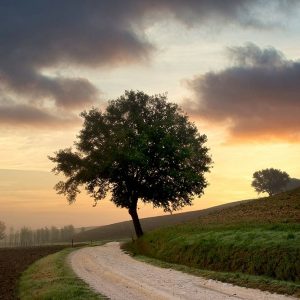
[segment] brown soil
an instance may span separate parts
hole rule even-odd
[[[0,300],[5,300],[18,299],[17,294],[17,288],[18,280],[24,270],[31,264],[35,261],[41,258],[50,254],[58,251],[66,247],[61,245],[59,246],[49,246],[18,248],[0,248]]]

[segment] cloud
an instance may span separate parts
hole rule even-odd
[[[64,128],[71,127],[75,125],[79,124],[80,121],[78,117],[71,114],[63,114],[57,115],[44,109],[43,110],[36,107],[25,104],[20,104],[9,101],[8,103],[4,103],[4,100],[2,99],[0,107],[0,125],[10,126],[17,127],[15,126],[24,127],[29,127],[37,129],[42,128],[58,128],[63,126]]]
[[[189,26],[210,23],[214,23],[222,27],[226,24],[237,24],[241,26],[264,27],[270,26],[272,22],[264,21],[266,16],[260,12],[277,11],[271,16],[277,16],[280,12],[289,11],[295,5],[296,1],[277,0],[267,5],[262,0],[219,0],[215,1],[207,0],[125,0],[121,1],[101,0],[66,0],[62,1],[54,0],[29,0],[25,1],[9,0],[2,0],[0,6],[0,88],[11,94],[21,95],[31,105],[38,103],[37,110],[52,101],[58,108],[73,109],[82,108],[93,103],[98,100],[98,89],[86,78],[73,78],[45,75],[45,70],[67,65],[82,68],[100,68],[117,66],[148,61],[155,52],[156,46],[146,39],[145,29],[152,24],[166,18],[176,20]]]
[[[210,72],[188,81],[187,85],[194,92],[194,99],[185,102],[185,108],[197,116],[212,123],[229,123],[229,130],[233,140],[257,140],[276,139],[294,141],[300,141],[300,124],[299,120],[300,110],[300,62],[289,60],[280,52],[273,47],[262,49],[252,43],[245,46],[229,48],[228,53],[234,64],[221,72]]]
[[[188,0],[184,1],[176,0],[163,0],[159,1],[143,1],[149,3],[154,4],[155,9],[164,13],[169,13],[176,19],[188,25],[211,23],[221,28],[230,24],[235,24],[246,27],[263,28],[267,29],[276,26],[280,25],[280,18],[285,16],[291,13],[297,4],[297,1],[293,0],[289,1],[279,0],[272,1],[272,3],[259,0],[246,0],[242,1],[238,0]]]
[[[44,76],[35,72],[27,70],[25,75],[23,77],[20,71],[15,74],[2,75],[2,84],[6,84],[6,90],[11,91],[20,95],[26,95],[32,103],[38,103],[49,102],[49,100],[53,100],[56,106],[68,109],[72,109],[84,107],[86,105],[91,105],[97,100],[99,92],[97,88],[86,79],[82,78],[72,78],[56,77],[56,78]]]
[[[40,101],[49,98],[54,99],[58,106],[77,107],[92,103],[97,93],[97,89],[86,79],[76,78],[50,77],[42,74],[43,69],[68,64],[93,68],[103,66],[136,62],[147,59],[153,48],[143,37],[138,35],[131,25],[131,19],[126,14],[126,6],[123,7],[124,12],[105,1],[29,1],[24,2],[14,1],[6,1],[1,5],[0,16],[0,34],[1,38],[0,53],[0,77],[3,86],[16,93],[31,97],[39,97]]]

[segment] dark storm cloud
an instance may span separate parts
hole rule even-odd
[[[72,64],[82,66],[94,67],[142,60],[148,56],[152,47],[132,30],[129,23],[120,13],[114,12],[113,6],[103,5],[101,1],[1,1],[0,14],[0,73],[1,83],[7,88],[25,96],[37,97],[41,100],[48,97],[53,98],[58,106],[77,107],[92,103],[97,93],[97,89],[86,79],[53,77],[42,75],[42,68],[53,67],[63,64]]]
[[[69,78],[57,76],[51,77],[43,71],[48,68],[54,69],[59,66],[69,66],[94,68],[101,67],[109,67],[132,63],[147,61],[155,51],[155,47],[145,36],[145,28],[153,23],[168,18],[190,25],[212,23],[222,27],[226,24],[237,24],[244,26],[265,27],[271,25],[264,21],[264,15],[257,12],[274,10],[279,13],[289,10],[297,1],[276,0],[267,6],[263,0],[220,0],[216,1],[206,0],[118,0],[29,0],[25,1],[13,0],[0,0],[0,88],[5,89],[9,93],[14,93],[28,99],[31,104],[52,101],[58,106],[70,109],[83,107],[92,103],[97,99],[97,90],[93,84],[84,78]]]
[[[230,123],[230,133],[234,139],[253,139],[272,138],[294,140],[300,141],[300,124],[299,120],[300,112],[300,62],[286,59],[282,53],[273,48],[261,49],[253,44],[249,44],[244,47],[229,48],[229,53],[234,65],[220,72],[210,72],[188,81],[188,85],[193,91],[195,95],[194,101],[189,101],[185,103],[186,108],[202,118],[215,123],[226,121]]]

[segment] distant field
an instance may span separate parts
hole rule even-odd
[[[171,215],[160,216],[156,217],[144,218],[140,220],[143,228],[145,232],[158,228],[162,227],[176,224],[192,220],[197,218],[203,216],[207,215],[214,211],[218,211],[223,209],[227,207],[232,207],[237,205],[241,203],[245,203],[251,200],[244,200],[225,204],[213,207],[206,209],[183,213],[178,213]],[[134,230],[133,226],[132,221],[125,221],[109,225],[97,227],[77,234],[73,237],[75,242],[87,242],[92,240],[94,241],[130,238],[135,236]]]
[[[212,212],[184,224],[157,229],[146,234],[140,239],[126,246],[130,251],[170,263],[174,263],[204,270],[227,272],[233,272],[239,274],[257,275],[276,280],[281,283],[275,283],[275,290],[300,296],[300,188],[280,194],[273,197],[254,200],[220,210]],[[267,284],[263,287],[268,289]]]

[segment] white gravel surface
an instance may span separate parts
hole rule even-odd
[[[295,298],[236,286],[187,274],[174,270],[161,268],[138,261],[123,252],[117,242],[112,242],[102,246],[83,248],[70,254],[70,262],[72,267],[76,274],[91,286],[95,290],[111,299],[121,300],[125,299],[136,300],[184,299],[219,300],[235,299],[268,300],[295,299]]]

